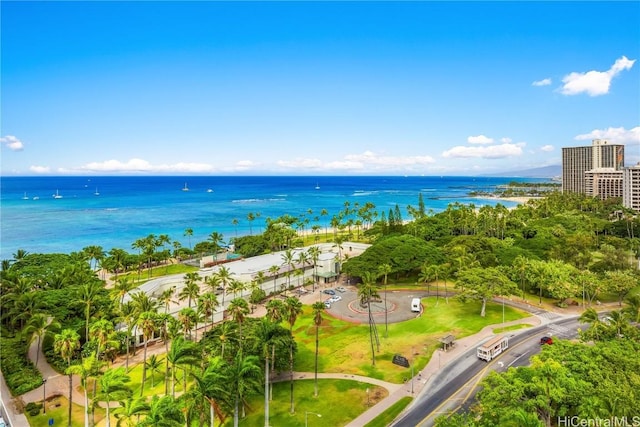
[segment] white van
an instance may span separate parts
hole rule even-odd
[[[414,312],[420,312],[421,310],[421,300],[418,298],[413,298],[411,304],[411,311]]]

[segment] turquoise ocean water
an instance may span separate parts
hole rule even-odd
[[[164,234],[188,247],[188,238],[183,235],[186,228],[193,229],[192,243],[207,240],[207,236],[215,231],[223,234],[225,242],[235,236],[248,235],[250,228],[247,214],[261,215],[252,224],[253,234],[263,230],[266,217],[274,218],[284,214],[309,218],[309,228],[314,224],[324,225],[348,203],[364,205],[367,201],[373,203],[378,211],[387,211],[399,204],[405,219],[409,219],[406,205],[418,206],[418,193],[422,193],[427,208],[439,213],[452,202],[473,203],[477,206],[495,204],[497,200],[468,198],[468,193],[475,190],[489,191],[510,181],[543,182],[543,179],[473,177],[412,177],[390,176],[383,177],[363,176],[351,177],[231,176],[150,176],[86,177],[2,177],[0,205],[0,259],[11,259],[17,248],[33,253],[73,252],[90,245],[100,245],[107,251],[115,247],[132,252],[131,243],[150,234]],[[510,208],[514,202],[500,202]],[[324,208],[329,213],[325,216],[319,215]]]

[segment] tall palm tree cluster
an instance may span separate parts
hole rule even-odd
[[[167,289],[154,296],[136,290],[129,277],[119,277],[108,291],[96,275],[92,265],[84,260],[86,268],[69,271],[65,290],[74,294],[70,304],[82,326],[77,328],[64,317],[60,322],[46,311],[51,308],[39,305],[34,292],[39,291],[33,280],[12,276],[9,264],[3,271],[3,295],[3,307],[13,305],[25,313],[2,321],[28,335],[27,341],[40,343],[45,336],[51,336],[53,343],[49,353],[69,379],[69,409],[67,425],[71,426],[73,397],[73,377],[78,378],[84,397],[84,420],[85,427],[94,425],[95,409],[98,405],[106,409],[108,427],[114,417],[119,426],[136,425],[209,425],[233,416],[235,426],[244,415],[249,397],[264,392],[266,405],[265,412],[268,421],[268,405],[272,395],[272,379],[280,372],[289,371],[291,375],[291,411],[295,411],[293,377],[296,347],[293,337],[295,324],[302,311],[302,305],[298,298],[274,299],[268,303],[268,314],[262,319],[249,318],[250,306],[243,297],[244,284],[234,279],[228,269],[221,267],[216,274],[203,279],[196,273],[187,273],[184,277],[185,286],[178,293],[175,287]],[[130,357],[142,351],[141,383],[132,388]],[[220,305],[216,292],[234,295],[226,307],[226,319],[214,326],[214,314]],[[165,355],[149,354],[149,344],[157,339],[163,340]],[[175,317],[170,314],[171,303],[184,300],[187,304]],[[314,308],[316,328],[321,325],[323,305]],[[124,366],[117,368],[111,365],[118,352],[124,355]],[[211,326],[209,331],[198,337],[198,323]],[[308,263],[307,253],[292,259],[292,263]],[[163,396],[150,399],[147,395],[158,394],[158,386],[164,389]],[[265,280],[263,276],[255,279],[257,284]]]

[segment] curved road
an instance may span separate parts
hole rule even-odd
[[[431,379],[404,414],[391,425],[397,427],[433,426],[436,417],[467,407],[472,401],[477,390],[477,386],[485,375],[492,370],[501,372],[513,366],[522,366],[528,364],[530,356],[540,351],[539,339],[543,336],[550,335],[566,338],[576,337],[579,324],[577,320],[578,316],[555,319],[543,325],[509,334],[509,348],[494,360],[488,363],[476,358],[476,347],[470,348],[454,362],[444,367],[435,375]]]

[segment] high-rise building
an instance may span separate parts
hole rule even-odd
[[[586,183],[585,172],[596,169],[609,168],[616,170],[621,170],[624,166],[624,145],[615,144],[611,144],[606,140],[594,139],[591,146],[573,147],[562,148],[562,191],[586,194]]]
[[[610,168],[600,168],[598,169],[593,169],[585,172],[585,195],[592,197],[596,197],[602,200],[610,198],[623,197],[623,171]]]
[[[640,161],[637,165],[629,167],[623,169],[623,206],[634,210],[640,213]]]

